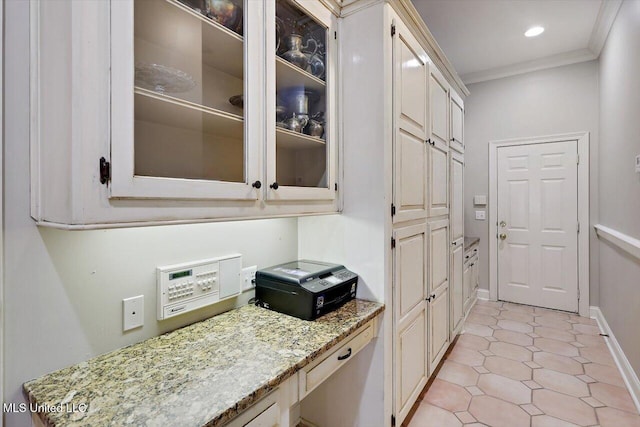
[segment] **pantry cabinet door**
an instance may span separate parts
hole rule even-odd
[[[428,161],[428,217],[434,217],[448,214],[449,205],[448,196],[449,192],[448,181],[448,153],[449,149],[448,140],[449,119],[448,110],[449,86],[435,67],[431,65],[430,70],[429,90],[430,98],[430,114],[431,132],[429,140]]]
[[[464,181],[464,159],[463,155],[452,151],[450,155],[450,213],[449,211],[451,226],[451,242],[462,246],[464,234],[464,195],[463,191]]]
[[[450,91],[450,112],[451,122],[450,147],[459,152],[464,153],[464,105],[462,99],[454,91]]]
[[[449,163],[448,156],[448,147],[441,142],[435,142],[432,140],[428,150],[428,213],[429,217],[434,217],[448,214],[449,208],[449,188],[448,184],[449,180],[448,167]]]
[[[394,208],[392,212],[394,223],[426,217],[427,211],[427,146],[426,141],[428,133],[428,81],[429,65],[426,53],[401,22],[397,22],[393,43],[394,114],[396,126],[394,140],[394,165],[393,198]]]
[[[429,372],[430,376],[434,372],[448,348],[449,344],[449,285],[440,287],[433,297],[429,305],[429,365],[430,367]]]
[[[262,176],[261,149],[264,133],[260,112],[263,108],[264,45],[259,34],[244,31],[249,28],[261,28],[264,3],[247,0],[237,3],[230,13],[223,15],[214,10],[203,10],[198,2],[189,0],[143,1],[111,1],[111,160],[110,197],[145,199],[257,200],[261,198],[258,182]]]
[[[449,138],[449,85],[439,71],[434,66],[430,66],[430,73],[429,91],[430,107],[431,138],[437,142],[440,142],[448,146]]]
[[[471,263],[465,263],[463,271],[463,301],[465,313],[468,309],[468,306],[470,302],[471,291],[473,286],[472,271]]]
[[[337,65],[337,18],[319,1],[276,0],[265,2],[267,59],[266,70],[267,93],[265,117],[266,121],[266,199],[273,203],[295,200],[314,200],[331,201],[335,199],[338,191],[337,160],[338,146],[337,125],[338,121],[336,95],[338,74]]]
[[[398,229],[394,232],[395,246],[393,254],[394,281],[393,285],[394,291],[395,357],[397,362],[394,367],[395,407],[398,425],[402,422],[418,397],[427,380],[428,357],[427,352],[427,314],[426,310],[427,250],[427,227],[425,223]]]
[[[452,248],[450,263],[451,267],[450,276],[451,280],[450,283],[451,311],[451,319],[450,326],[452,334],[457,330],[464,315],[464,300],[463,289],[464,285],[463,280],[463,253],[464,249],[462,245],[458,245]]]
[[[429,331],[429,354],[430,372],[434,370],[449,344],[449,259],[450,255],[449,244],[449,223],[447,219],[429,222],[428,227],[428,267]]]

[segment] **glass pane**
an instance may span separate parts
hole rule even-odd
[[[329,142],[326,137],[325,129],[327,125],[327,96],[326,74],[327,40],[328,28],[287,0],[277,0],[276,5],[276,131],[276,179],[279,185],[309,187],[327,187],[327,149]]]
[[[134,98],[135,120],[135,174],[145,176],[245,182],[244,142],[243,79],[244,74],[243,4],[241,0],[134,0],[134,45],[135,79]]]

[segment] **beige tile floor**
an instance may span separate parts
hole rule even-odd
[[[463,331],[428,390],[424,394],[408,424],[409,427],[483,426],[499,427],[569,427],[573,426],[640,427],[640,417],[604,340],[594,320],[562,312],[503,302],[478,301],[469,315]]]

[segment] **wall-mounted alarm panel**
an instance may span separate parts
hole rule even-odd
[[[242,289],[242,257],[239,253],[223,257],[179,264],[157,268],[157,319],[162,320],[207,306],[240,294]]]

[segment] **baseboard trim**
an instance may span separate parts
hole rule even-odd
[[[600,329],[602,334],[606,334],[609,336],[604,338],[616,364],[622,375],[624,381],[629,391],[637,409],[640,413],[640,381],[614,335],[599,307],[595,306],[590,306],[590,317],[596,320]]]
[[[488,289],[478,288],[477,291],[477,299],[484,300],[489,300],[489,291]]]

